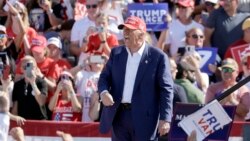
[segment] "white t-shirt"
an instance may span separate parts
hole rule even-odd
[[[10,118],[8,114],[6,113],[0,113],[0,141],[7,141],[9,129],[10,123]]]
[[[76,82],[75,82],[77,90],[77,93],[81,95],[83,99],[83,103],[82,120],[84,122],[92,122],[92,121],[89,117],[90,99],[92,94],[97,91],[97,84],[99,79],[100,73],[101,72],[90,72],[83,70],[79,72],[78,72],[76,76]]]
[[[72,42],[78,41],[79,43],[79,47],[81,47],[83,43],[83,39],[86,35],[87,32],[90,26],[91,28],[91,26],[95,27],[95,22],[91,21],[88,17],[87,15],[85,18],[78,20],[75,22],[72,28],[71,35],[71,42],[74,41]]]
[[[201,29],[204,30],[204,27],[200,24],[194,21],[192,21],[189,25],[185,25],[180,22],[179,19],[174,19],[169,25],[169,34],[165,40],[165,41],[166,44],[170,44],[170,51],[171,55],[173,55],[177,53],[179,47],[184,47],[186,43],[185,42],[185,36],[186,38],[185,32],[186,32],[192,28],[196,27]]]

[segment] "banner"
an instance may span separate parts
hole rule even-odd
[[[71,122],[66,122],[44,121],[32,120],[28,120],[24,123],[26,124],[20,127],[24,130],[25,136],[25,141],[61,141],[61,140],[56,134],[56,130],[60,130],[70,134],[74,137],[74,141],[108,141],[112,140],[110,138],[111,134],[100,134],[99,131],[99,123],[93,123]],[[250,125],[250,123],[244,122],[234,122],[232,128],[230,135],[229,141],[242,141],[243,126],[246,125]],[[12,121],[10,129],[17,126],[16,124],[17,123]],[[8,141],[13,141],[10,136]],[[181,115],[178,117],[181,118]],[[178,140],[181,141],[185,141],[183,140]],[[182,128],[177,128],[180,129]]]
[[[198,52],[202,59],[201,58],[200,66],[201,72],[207,73],[208,75],[212,75],[212,72],[210,71],[208,66],[210,65],[208,64],[215,64],[216,60],[217,50],[218,50],[217,48],[209,47],[205,47],[201,48],[196,48],[194,49]]]
[[[128,11],[127,15],[130,16],[130,15],[135,16],[137,16],[143,19],[145,22],[147,26],[147,31],[161,31],[167,28],[167,21],[166,16],[168,12],[168,4],[166,3],[155,4],[153,3],[147,3],[143,4],[129,4],[128,7]]]
[[[186,141],[187,135],[182,128],[178,126],[178,124],[182,119],[198,110],[198,109],[202,108],[202,105],[194,104],[189,104],[177,103],[175,108],[174,115],[172,119],[172,121],[169,136],[169,140],[174,141]],[[229,124],[223,127],[223,129],[219,130],[208,136],[205,140],[213,140],[228,141],[228,139],[231,129],[232,123]],[[233,119],[235,113],[236,107],[234,106],[223,106],[227,114]]]

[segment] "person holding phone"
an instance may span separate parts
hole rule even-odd
[[[89,37],[89,39],[87,45],[86,53],[94,53],[96,52],[101,54],[103,53],[109,56],[110,52],[111,52],[111,48],[112,48],[119,45],[118,40],[115,34],[111,33],[108,29],[108,25],[109,21],[108,19],[108,15],[104,14],[105,13],[100,13],[96,18],[96,30],[97,32]]]
[[[44,79],[37,77],[38,69],[35,59],[31,56],[27,55],[21,60],[21,69],[24,74],[24,78],[16,82],[15,81],[14,87],[12,100],[13,102],[12,114],[21,116],[25,118],[26,119],[30,119],[43,120],[48,119],[46,110],[45,105],[46,100],[48,91],[48,87]]]
[[[100,110],[96,110],[95,106],[99,107],[98,103],[100,102],[93,99],[93,101],[91,101],[92,95],[96,94],[97,92],[97,83],[99,79],[100,74],[106,62],[107,58],[105,55],[93,54],[94,55],[90,55],[85,61],[85,67],[82,68],[76,75],[76,80],[75,82],[77,90],[77,93],[80,94],[83,99],[83,110],[82,121],[85,122],[92,122],[98,119],[99,115],[99,111]],[[98,102],[97,105],[95,105],[93,104],[97,102]],[[98,116],[92,116],[94,115],[98,115]]]
[[[72,75],[68,72],[67,71],[63,71],[61,74],[57,84],[57,88],[53,96],[50,100],[49,104],[49,108],[52,112],[52,120],[57,121],[81,121],[82,113],[82,98],[78,95],[76,95],[74,88],[75,87],[74,83],[74,79]]]

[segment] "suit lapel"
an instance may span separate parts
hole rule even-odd
[[[149,47],[146,43],[145,48],[143,52],[143,56],[142,54],[141,60],[137,71],[134,87],[133,91],[133,95],[136,91],[136,90],[142,79],[146,70],[150,63],[151,59],[150,60],[150,55],[148,49],[149,51]]]

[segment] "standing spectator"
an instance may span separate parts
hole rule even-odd
[[[21,69],[24,73],[24,78],[14,83],[13,98],[12,97],[13,102],[13,105],[12,114],[21,116],[25,118],[26,119],[31,119],[42,120],[47,119],[46,109],[45,108],[45,104],[47,96],[48,91],[46,82],[41,78],[37,77],[38,68],[36,62],[34,58],[30,56],[25,56],[21,61]]]
[[[233,58],[231,50],[235,47],[246,44],[250,44],[250,18],[248,18],[243,22],[242,27],[243,33],[243,37],[230,45],[226,51],[224,58],[224,59],[229,58]]]
[[[16,1],[14,5],[10,4],[7,0],[7,5],[9,6],[8,17],[8,18],[5,25],[6,27],[6,32],[9,38],[15,39],[13,40],[15,41],[10,44],[12,54],[11,52],[12,57],[17,61],[15,62],[19,62],[22,57],[26,54],[29,54],[29,43],[33,37],[37,34],[35,30],[29,26],[28,13],[26,7],[21,3],[17,1]]]
[[[230,58],[229,58],[222,60],[222,65],[220,69],[221,69],[222,81],[215,83],[209,86],[209,87],[206,94],[205,103],[207,103],[219,96],[222,93],[226,90],[237,84],[236,78],[237,78],[239,72],[238,67],[238,65],[236,61]],[[237,106],[236,113],[234,119],[234,120],[239,121],[244,121],[247,114],[249,110],[250,106],[250,96],[248,88],[246,86],[242,86],[231,94],[219,102],[223,105],[233,105]]]
[[[170,23],[166,40],[165,39],[166,46],[164,50],[168,50],[170,55],[173,56],[175,56],[179,47],[181,47],[185,46],[185,32],[192,28],[196,27],[202,29],[203,29],[203,26],[200,24],[194,21],[191,16],[194,9],[194,1],[192,0],[178,0],[177,5],[178,14],[178,18],[174,20]]]
[[[192,70],[188,67],[187,66],[182,64],[178,64],[177,67],[178,72],[177,73],[175,83],[182,86],[184,89],[186,93],[188,101],[188,103],[197,103],[201,104],[204,103],[204,96],[203,92],[191,83],[195,81],[195,77],[194,70]]]
[[[10,118],[8,113],[9,109],[9,102],[8,98],[5,94],[1,92],[0,95],[0,128],[1,126],[0,131],[0,140],[3,141],[7,141],[9,128],[10,124]]]
[[[58,81],[57,88],[54,95],[53,96],[50,100],[49,104],[49,108],[52,112],[52,120],[59,121],[81,121],[82,111],[82,100],[80,96],[78,95],[76,95],[74,88],[74,80],[72,75],[68,72],[64,71],[65,72],[62,72]]]
[[[124,140],[128,141],[133,140],[153,140],[157,139],[156,130],[161,136],[169,132],[172,113],[173,86],[173,82],[169,67],[169,60],[166,54],[156,48],[149,45],[145,42],[146,34],[146,25],[144,21],[137,17],[131,16],[126,20],[125,24],[119,25],[118,28],[123,29],[125,46],[114,48],[106,65],[100,76],[98,84],[98,91],[101,97],[102,102],[104,106],[103,108],[100,125],[100,131],[104,133],[108,132],[112,126],[112,140]]]
[[[88,15],[84,18],[77,21],[75,23],[73,26],[71,34],[71,45],[70,50],[72,55],[74,55],[79,56],[82,51],[82,50],[86,49],[83,47],[84,49],[81,49],[84,43],[84,38],[88,36],[87,32],[92,25],[94,28],[95,24],[96,16],[100,13],[100,9],[99,5],[98,0],[86,0],[86,6]],[[83,27],[84,25],[84,29]]]
[[[47,47],[48,47],[50,54],[49,52],[49,57],[53,59],[54,61],[52,65],[51,63],[50,71],[49,69],[48,76],[49,78],[53,78],[53,80],[56,81],[58,80],[61,73],[62,72],[66,70],[69,70],[71,67],[70,63],[66,60],[67,59],[62,58],[62,44],[60,40],[61,39],[55,38],[57,37],[53,37],[48,39]],[[55,83],[57,82],[53,82]]]
[[[88,64],[84,64],[86,65],[85,68],[88,67],[90,68],[88,70],[84,69],[83,69],[76,74],[76,83],[77,93],[81,95],[83,99],[83,113],[82,120],[83,122],[87,122],[94,121],[90,119],[89,114],[91,103],[90,105],[91,101],[90,100],[93,94],[97,93],[97,83],[99,79],[100,75],[106,61],[105,54],[104,56],[92,54],[87,60]],[[93,60],[94,58],[95,57],[101,57],[100,60]],[[93,59],[91,59],[92,57]],[[92,103],[94,103],[93,101]]]
[[[65,15],[64,9],[60,3],[56,3],[54,4],[49,0],[29,0],[26,5],[28,10],[30,23],[33,28],[38,32],[42,33],[47,30],[52,26],[56,26],[60,24],[65,20],[67,19]]]
[[[205,37],[206,37],[205,41],[205,45],[218,48],[218,53],[222,59],[227,49],[229,45],[241,38],[243,34],[241,27],[242,23],[246,18],[250,16],[250,14],[246,13],[237,13],[238,1],[239,0],[222,0],[222,7],[213,11],[210,15],[207,21],[205,31]]]
[[[174,83],[174,92],[173,107],[177,102],[188,103],[187,95],[183,87],[182,86],[177,84],[178,83]],[[174,60],[175,59],[170,58],[170,63],[171,73],[174,81],[176,79],[176,75],[178,71],[177,66],[177,65]]]
[[[46,38],[47,39],[54,37],[59,38],[61,40],[62,46],[62,53],[64,58],[68,58],[70,55],[70,50],[69,52],[70,45],[70,41],[71,31],[73,26],[75,22],[75,20],[74,19],[70,19],[55,27],[52,27],[49,31],[44,34],[44,35]]]
[[[116,46],[118,46],[118,41],[116,35],[112,34],[108,29],[108,16],[103,13],[101,13],[97,16],[96,21],[96,23],[97,33],[94,34],[89,37],[88,41],[87,48],[86,52],[89,53],[93,53],[106,54],[106,56],[109,56],[112,48]]]

